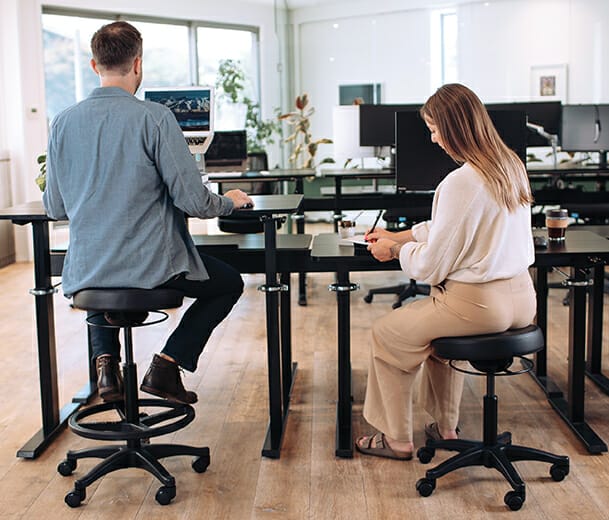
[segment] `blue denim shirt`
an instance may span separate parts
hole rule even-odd
[[[231,199],[211,193],[203,184],[196,165],[175,118],[169,109],[160,104],[140,100],[119,87],[96,88],[88,98],[60,113],[52,122],[47,153],[47,183],[42,202],[51,218],[70,221],[70,243],[65,260],[62,277],[64,295],[69,296],[83,288],[124,287],[153,288],[181,273],[194,280],[205,280],[209,278],[186,226],[185,214],[195,217],[207,218],[230,214],[234,208]]]

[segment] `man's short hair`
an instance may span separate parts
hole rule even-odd
[[[118,21],[103,26],[95,32],[91,40],[91,47],[93,58],[98,66],[103,69],[112,70],[116,70],[122,74],[126,74],[131,66],[134,59],[142,54],[142,38],[140,33],[135,27],[128,23],[123,21]]]

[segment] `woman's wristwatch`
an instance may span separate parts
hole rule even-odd
[[[394,259],[399,259],[400,249],[401,251],[402,244],[396,243],[397,244],[393,244],[390,248],[391,258]]]

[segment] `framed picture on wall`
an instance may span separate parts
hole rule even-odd
[[[365,104],[381,104],[381,84],[377,83],[371,83],[368,84],[339,85],[339,104],[342,105]]]
[[[565,105],[567,102],[567,64],[561,64],[559,65],[543,65],[531,67],[531,98],[535,101],[560,101]]]

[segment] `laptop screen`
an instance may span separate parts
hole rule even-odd
[[[180,127],[186,136],[199,136],[204,137],[213,132],[213,108],[214,104],[212,87],[193,86],[195,87],[178,87],[148,88],[144,90],[144,99],[165,105],[172,111]]]

